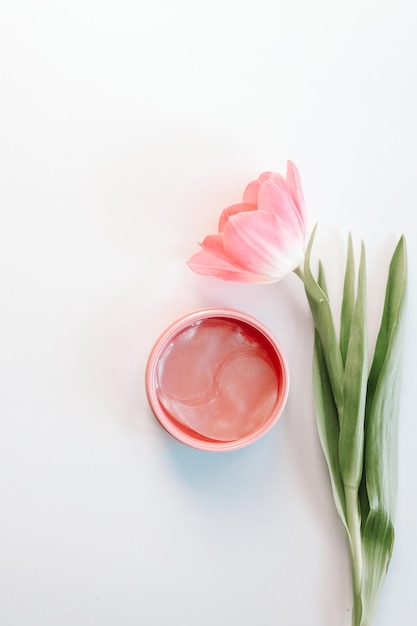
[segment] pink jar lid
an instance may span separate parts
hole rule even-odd
[[[169,434],[184,444],[204,451],[230,451],[249,445],[264,435],[277,421],[285,405],[288,396],[289,378],[287,364],[278,342],[265,326],[249,315],[229,308],[207,308],[190,313],[176,321],[165,330],[156,342],[148,358],[145,380],[148,401],[156,417]]]

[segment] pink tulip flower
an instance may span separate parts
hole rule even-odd
[[[267,172],[262,173],[257,180],[251,182],[244,191],[242,203],[230,206],[221,213],[217,234],[206,236],[201,244],[201,250],[192,256],[188,263],[189,267],[196,273],[218,277],[224,280],[249,283],[277,281],[300,266],[304,258],[305,226],[305,207],[299,172],[294,164],[288,160],[286,178],[277,173]]]

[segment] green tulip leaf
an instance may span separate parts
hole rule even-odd
[[[339,438],[340,432],[338,414],[326,365],[323,352],[323,348],[317,331],[315,334],[313,364],[313,382],[315,413],[318,431],[321,444],[328,467],[333,495],[337,511],[347,530],[346,507],[343,482],[340,471],[338,450],[339,446]]]
[[[407,284],[407,265],[405,240],[403,236],[398,243],[393,255],[389,270],[382,320],[376,344],[374,357],[368,381],[367,409],[366,414],[366,447],[365,451],[366,485],[371,511],[383,507],[391,518],[395,508],[397,484],[397,427],[400,399],[401,368]]]
[[[352,317],[349,313],[342,321],[348,325],[348,329],[344,329],[344,333],[348,339],[345,368],[343,383],[343,396],[344,400],[343,411],[340,422],[340,433],[339,448],[340,468],[344,484],[351,489],[358,490],[361,481],[363,464],[365,407],[368,372],[368,348],[367,325],[366,290],[366,270],[365,249],[362,243],[358,279],[357,294]],[[352,262],[348,262],[347,274],[350,274]]]
[[[343,364],[345,364],[354,309],[355,303],[355,268],[352,239],[351,234],[349,234],[347,252],[347,257],[342,301],[341,312],[340,335],[340,348]]]
[[[320,286],[312,274],[310,266],[311,254],[316,229],[315,227],[308,244],[305,257],[303,279],[306,294],[313,318],[314,324],[322,345],[324,357],[331,386],[339,415],[343,406],[343,365],[332,313],[328,297],[326,293]]]
[[[373,622],[373,617],[379,596],[385,580],[393,549],[395,536],[392,521],[381,511],[371,511],[365,523],[363,535],[363,559],[362,582],[362,604],[365,609],[364,616],[361,626],[370,626]]]
[[[402,353],[405,319],[405,309],[407,285],[407,264],[405,240],[402,236],[395,250],[390,265],[381,324],[376,344],[374,357],[368,381],[368,391],[365,421],[365,471],[364,484],[367,496],[367,517],[363,529],[363,569],[362,602],[367,608],[367,614],[372,615],[389,566],[394,544],[394,519],[397,488],[398,442],[398,421],[400,398]]]

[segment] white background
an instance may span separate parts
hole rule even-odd
[[[155,0],[17,0],[2,3],[0,10],[0,510],[0,622],[2,626],[195,626],[350,626],[351,580],[344,531],[336,515],[314,421],[311,384],[312,326],[301,284],[294,275],[270,287],[230,284],[194,275],[185,264],[204,235],[215,231],[220,209],[239,200],[246,184],[265,169],[284,171],[287,157],[295,161],[301,172],[309,214],[309,231],[319,221],[315,255],[323,259],[337,316],[347,233],[352,230],[356,250],[362,237],[368,252],[370,346],[376,336],[388,263],[398,236],[406,233],[409,254],[410,288],[400,425],[399,489],[395,552],[374,624],[414,626],[417,504],[415,369],[417,153],[417,21],[412,0],[258,0],[166,1]],[[211,305],[232,306],[256,316],[273,330],[288,356],[292,385],[287,407],[275,428],[257,444],[231,454],[198,453],[172,440],[154,419],[147,404],[143,381],[146,358],[157,337],[170,322],[193,309]]]

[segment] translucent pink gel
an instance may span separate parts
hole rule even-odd
[[[157,373],[158,396],[164,408],[174,419],[202,435],[211,439],[226,441],[233,441],[243,437],[261,426],[273,410],[278,393],[277,373],[265,348],[243,327],[229,320],[219,318],[200,321],[185,329],[174,338],[160,358]]]
[[[178,439],[189,445],[204,449],[231,449],[244,446],[258,438],[272,426],[285,403],[288,387],[288,376],[284,360],[278,346],[266,329],[249,317],[234,311],[205,309],[177,322],[160,338],[150,356],[147,369],[147,391],[151,406],[164,427]]]

